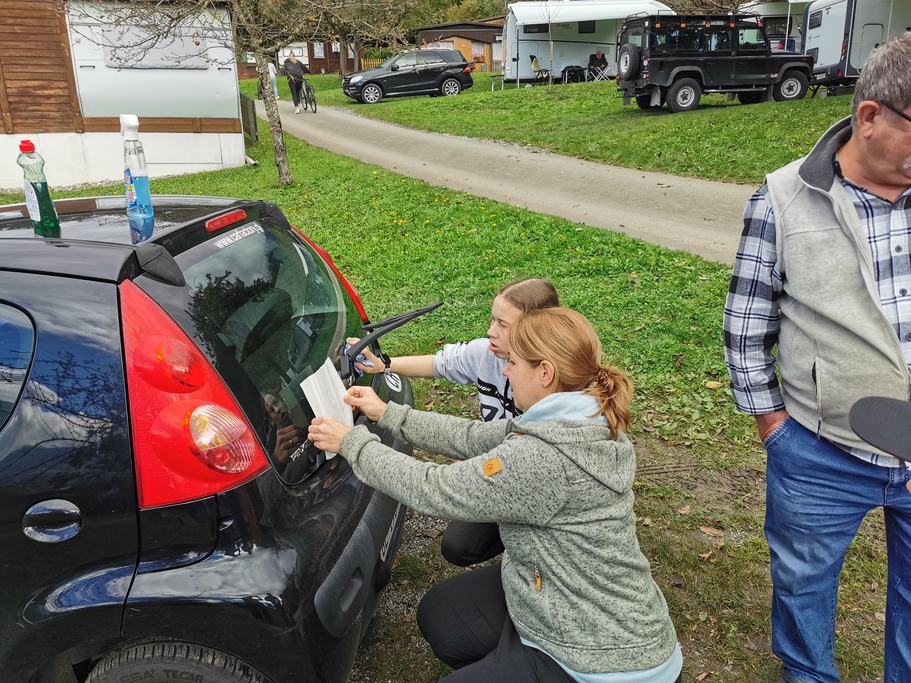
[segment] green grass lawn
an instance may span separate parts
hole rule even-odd
[[[525,276],[546,276],[556,284],[564,304],[587,315],[601,336],[608,359],[629,372],[635,383],[633,437],[641,458],[636,489],[640,540],[669,603],[686,657],[685,681],[772,681],[778,666],[769,651],[767,550],[762,536],[763,456],[752,422],[733,411],[722,353],[721,316],[731,269],[683,252],[670,251],[624,236],[431,185],[285,138],[295,185],[278,188],[266,124],[260,121],[260,144],[246,150],[260,165],[151,181],[153,193],[221,195],[267,200],[279,204],[292,222],[327,249],[362,294],[369,314],[375,320],[442,299],[446,306],[384,337],[383,348],[392,355],[434,352],[440,344],[484,335],[494,292],[506,282]],[[456,98],[405,98],[370,107],[346,102],[335,78],[312,77],[320,103],[352,106],[357,112],[430,129],[508,139],[603,160],[686,174],[757,182],[763,173],[802,154],[827,124],[843,115],[849,103],[843,98],[745,106],[712,101],[691,114],[646,113],[620,104],[608,83],[491,92],[480,74],[475,88]],[[873,681],[882,673],[881,643],[886,565],[881,516],[861,532],[848,557],[840,594],[838,660],[845,682]],[[367,644],[369,680],[437,680],[412,619],[399,622],[374,622]],[[417,405],[458,414],[473,414],[473,390],[439,381],[417,382]],[[438,550],[432,549],[418,557],[405,557],[393,587],[422,591],[442,576]],[[55,197],[120,193],[121,185],[52,192]],[[734,172],[741,154],[752,170]],[[22,201],[21,195],[0,195],[0,202]]]
[[[421,129],[471,137],[495,139],[543,148],[553,152],[622,166],[692,177],[759,184],[766,173],[804,155],[831,124],[850,113],[851,97],[809,98],[794,102],[771,102],[745,106],[738,103],[728,103],[724,95],[705,96],[698,111],[671,115],[666,107],[658,111],[640,111],[635,104],[624,106],[613,82],[584,83],[528,88],[508,88],[491,92],[491,75],[484,73],[473,74],[475,85],[455,98],[410,97],[385,99],[376,105],[360,105],[343,94],[338,76],[311,76],[319,103],[350,108],[363,115]],[[244,81],[241,85],[244,93],[255,97],[256,81]],[[281,97],[290,99],[287,83],[279,79]]]

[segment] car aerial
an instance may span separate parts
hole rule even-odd
[[[658,109],[666,102],[671,112],[690,111],[698,106],[703,93],[726,93],[729,99],[737,97],[744,105],[774,98],[777,102],[801,99],[806,95],[813,66],[813,57],[804,54],[774,50],[765,34],[762,18],[752,14],[726,15],[659,15],[634,15],[623,22],[617,37],[617,83],[625,105],[634,100],[641,109]]]
[[[473,67],[457,49],[413,49],[389,58],[376,68],[356,72],[343,79],[343,93],[361,103],[376,104],[386,97],[391,97],[428,94],[432,96],[454,96],[473,86],[471,72]]]
[[[0,537],[5,555],[0,567],[0,681],[43,683],[204,682],[344,682],[390,572],[407,510],[396,501],[360,483],[344,459],[317,450],[305,435],[319,403],[328,397],[320,386],[334,387],[337,402],[346,383],[371,384],[383,398],[413,405],[410,383],[396,374],[353,376],[345,338],[358,335],[378,353],[383,323],[370,324],[358,295],[322,249],[290,225],[278,207],[267,202],[205,197],[155,196],[155,232],[150,240],[132,245],[122,196],[59,200],[60,236],[36,238],[25,205],[0,207]],[[381,441],[405,453],[411,449],[368,422]],[[367,422],[355,411],[354,424]]]

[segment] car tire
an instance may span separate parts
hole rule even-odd
[[[630,80],[636,77],[639,72],[640,64],[640,52],[638,46],[628,43],[622,46],[618,54],[617,63],[618,73],[622,80]]]
[[[804,74],[798,71],[787,71],[779,82],[774,85],[773,92],[774,99],[779,102],[803,99],[807,93],[808,87],[808,79]]]
[[[442,83],[440,87],[440,93],[444,96],[450,97],[459,95],[462,91],[462,87],[458,80],[453,78],[447,78]]]
[[[91,672],[85,683],[120,683],[124,681],[140,680],[152,683],[172,683],[175,679],[192,681],[203,680],[214,683],[271,683],[270,679],[247,664],[228,654],[202,646],[184,643],[167,642],[143,644],[117,651],[102,660]]]
[[[745,105],[758,103],[762,101],[763,94],[762,90],[758,92],[742,92],[738,93],[737,98],[740,103]]]
[[[659,104],[654,106],[651,104],[652,96],[651,94],[647,94],[636,96],[635,100],[638,107],[643,110],[655,110],[659,109],[663,106],[665,99],[663,95],[661,96]]]
[[[701,87],[698,82],[690,78],[683,78],[675,80],[668,90],[667,101],[668,107],[672,112],[677,113],[694,110],[698,107],[701,97],[702,92]]]
[[[362,88],[361,95],[361,100],[367,104],[377,104],[382,100],[383,92],[379,85],[372,83],[368,83]]]

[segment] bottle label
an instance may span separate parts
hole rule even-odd
[[[137,197],[132,175],[128,167],[124,172],[124,184],[127,207],[135,207],[137,204]]]
[[[40,209],[37,195],[34,187],[31,182],[26,181],[24,185],[25,196],[26,204],[30,219],[34,222],[41,223],[41,218]]]

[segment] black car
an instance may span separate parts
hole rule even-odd
[[[413,404],[409,381],[389,373],[352,379],[343,343],[347,336],[363,336],[367,317],[356,292],[339,273],[327,253],[291,226],[276,206],[263,202],[215,198],[154,196],[156,227],[151,240],[132,246],[122,196],[58,201],[60,238],[36,238],[23,205],[0,207],[0,598],[0,682],[273,682],[346,681],[381,588],[388,582],[406,511],[401,505],[359,482],[344,459],[318,451],[306,438],[314,393],[305,382],[323,367],[332,382],[369,383],[386,399]],[[409,448],[370,424],[382,441],[406,453]]]
[[[771,100],[782,101],[802,99],[806,95],[814,59],[807,55],[773,50],[766,35],[762,17],[753,14],[723,15],[638,15],[630,17],[623,23],[617,37],[617,84],[626,105],[634,100],[641,109],[658,109],[666,102],[671,113],[689,111],[698,107],[703,93],[726,93],[729,99],[737,97],[743,105]]]
[[[410,51],[391,57],[375,68],[357,72],[343,79],[343,91],[346,95],[362,103],[375,104],[388,97],[429,94],[434,95],[454,96],[473,86],[472,66],[459,51],[451,49],[420,49]]]

